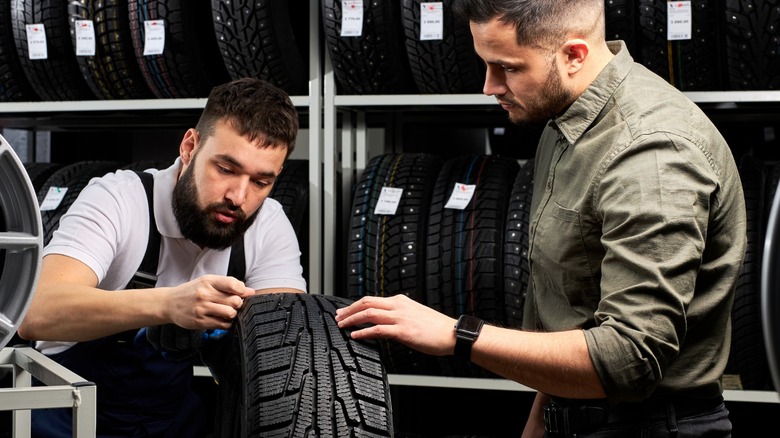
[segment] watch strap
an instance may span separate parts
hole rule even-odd
[[[484,321],[478,318],[465,314],[460,316],[455,326],[456,341],[454,351],[455,356],[467,360],[471,360],[471,353],[473,344],[478,337],[484,324]]]

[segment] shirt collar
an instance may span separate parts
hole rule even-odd
[[[551,122],[566,139],[571,144],[575,144],[591,125],[604,108],[608,101],[632,68],[634,63],[623,41],[611,41],[607,43],[609,49],[615,56],[588,87],[563,114]]]
[[[173,165],[156,173],[154,187],[154,210],[157,227],[161,235],[170,238],[184,238],[173,213],[173,204],[172,200],[174,187],[178,179],[178,175],[182,164],[179,156],[175,161]]]

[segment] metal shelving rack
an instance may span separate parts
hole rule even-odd
[[[344,175],[357,174],[364,168],[368,160],[367,147],[368,142],[365,112],[388,110],[411,106],[430,107],[448,107],[454,111],[462,107],[478,107],[488,110],[496,105],[494,98],[482,95],[461,94],[449,95],[409,95],[337,96],[335,90],[335,79],[327,58],[322,82],[319,78],[319,62],[311,62],[310,96],[291,96],[294,106],[309,108],[309,145],[310,217],[310,236],[320,236],[322,239],[310,239],[309,291],[313,293],[333,294],[335,287],[335,262],[338,248],[336,219],[339,199],[348,199],[350,180],[344,177],[339,188],[336,174],[340,172]],[[33,117],[37,115],[64,112],[96,113],[115,111],[175,110],[200,109],[205,105],[205,99],[148,99],[150,100],[0,103],[0,117]],[[528,391],[529,389],[513,382],[499,379],[477,379],[422,376],[390,375],[390,383],[394,385]],[[717,91],[685,93],[695,102],[727,109],[739,104],[780,103],[780,91]],[[768,391],[752,391],[726,390],[726,400],[747,402],[780,403],[777,393]],[[340,131],[337,125],[338,113],[347,111],[354,113],[355,117],[342,117]],[[354,157],[342,161],[339,157]]]
[[[309,134],[308,152],[309,156],[310,219],[309,224],[309,292],[334,294],[336,285],[336,259],[341,242],[337,242],[339,200],[350,200],[351,177],[364,169],[368,161],[368,130],[365,113],[372,111],[397,111],[412,107],[458,111],[462,108],[477,109],[481,111],[498,111],[495,99],[489,96],[466,94],[438,95],[337,95],[335,75],[326,50],[322,51],[318,2],[310,2],[309,94],[305,96],[291,96],[295,107],[308,108]],[[204,106],[206,99],[148,99],[150,100],[0,103],[0,119],[17,119],[69,112],[99,115],[115,111],[198,110]],[[390,385],[514,391],[534,391],[524,386],[505,379],[464,378],[412,375],[389,375]],[[780,91],[715,91],[685,93],[694,102],[720,109],[730,109],[745,104],[777,104],[780,100]],[[45,357],[27,349],[4,349],[0,354],[1,364],[12,363],[17,367],[29,366],[32,371],[49,368]],[[94,394],[85,386],[71,386],[81,379],[71,374],[67,380],[69,396],[63,388],[51,388],[47,394],[57,394],[61,402],[74,403],[76,392],[80,394],[81,406],[94,402]],[[724,395],[727,400],[745,402],[780,403],[780,398],[776,392],[727,390]],[[26,397],[37,397],[37,388],[25,388],[13,393],[13,402],[3,401],[4,390],[0,389],[0,409],[26,409],[34,406],[27,404]],[[195,368],[196,376],[209,376],[208,369]],[[15,363],[21,358],[24,365]],[[343,176],[339,184],[338,173]]]
[[[81,438],[94,437],[96,433],[96,385],[84,379],[30,347],[9,348],[0,349],[0,366],[12,366],[14,381],[14,388],[0,388],[0,410],[13,410],[13,436],[17,438],[30,437],[31,421],[31,409],[58,408],[71,408],[73,412],[73,436]],[[32,377],[42,382],[45,386],[32,386]]]

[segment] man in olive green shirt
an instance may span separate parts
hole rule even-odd
[[[588,328],[584,331],[591,359],[611,401],[640,401],[652,395],[681,392],[701,398],[721,396],[720,378],[728,357],[730,313],[734,288],[746,247],[745,208],[738,172],[727,144],[703,113],[672,87],[632,60],[622,42],[608,44],[615,56],[585,92],[561,115],[549,123],[540,141],[535,162],[536,169],[530,228],[531,279],[524,319],[526,330],[561,331],[577,327]]]
[[[747,241],[744,198],[736,165],[726,142],[699,108],[670,85],[632,60],[623,43],[604,41],[604,3],[600,0],[459,0],[453,6],[469,20],[476,51],[487,66],[484,94],[494,95],[514,123],[548,122],[537,149],[530,229],[530,281],[522,331],[496,327],[462,316],[458,321],[400,295],[388,298],[366,297],[338,312],[337,319],[341,328],[369,322],[371,326],[352,332],[353,338],[388,337],[431,355],[463,355],[482,367],[539,391],[524,431],[524,437],[558,436],[596,437],[657,436],[730,436],[731,429],[720,383],[729,352],[731,304]]]

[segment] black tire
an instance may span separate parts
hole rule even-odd
[[[28,81],[16,51],[14,36],[12,31],[13,27],[13,22],[11,10],[11,3],[3,0],[0,4],[0,102],[37,101],[39,98]]]
[[[428,215],[433,189],[442,161],[439,157],[428,154],[388,154],[375,157],[369,162],[358,181],[352,205],[352,215],[350,228],[347,285],[347,297],[353,301],[365,296],[390,296],[402,293],[419,302],[426,304],[424,285],[426,280],[424,265]],[[435,359],[393,341],[380,341],[384,361],[389,373],[408,374],[428,374],[438,369]],[[374,214],[383,187],[403,188],[404,192],[394,216]]]
[[[304,279],[308,280],[308,270],[309,258],[308,254],[309,234],[309,193],[308,160],[287,160],[282,171],[276,181],[269,197],[278,201],[282,206],[285,213],[295,230],[301,252],[301,261]]]
[[[719,0],[693,0],[692,5],[692,39],[668,41],[667,36],[667,26],[668,0],[639,0],[639,7],[641,32],[640,37],[640,62],[679,89],[685,91],[719,90],[723,88],[721,73],[721,34]]]
[[[401,10],[396,0],[376,0],[363,2],[364,14],[362,37],[341,37],[341,0],[323,0],[322,5],[323,10],[322,17],[326,46],[331,58],[340,94],[387,94],[412,93],[416,91],[404,47],[405,41],[401,20]]]
[[[92,178],[102,176],[117,169],[119,164],[109,161],[85,161],[64,166],[52,174],[37,192],[39,206],[46,197],[50,187],[67,187],[68,191],[62,201],[55,210],[41,211],[42,224],[44,236],[44,245],[48,244],[54,232],[58,228],[60,219],[64,215],[83,189]]]
[[[773,90],[780,89],[780,55],[777,41],[780,36],[780,0],[766,0],[754,2],[748,2],[740,0],[725,0],[725,7],[727,34],[727,43],[726,47],[728,71],[728,81],[732,90]]]
[[[13,35],[19,59],[30,84],[40,98],[46,101],[74,101],[95,99],[95,95],[89,88],[80,71],[70,33],[71,28],[68,10],[69,5],[65,2],[56,0],[11,0],[11,9],[13,20]],[[47,46],[47,59],[29,59],[26,25],[44,24]]]
[[[403,10],[402,21],[406,38],[406,50],[412,74],[417,88],[421,93],[438,94],[481,93],[485,73],[484,64],[475,53],[470,29],[467,21],[457,18],[450,7],[443,7],[443,39],[421,41],[419,36],[421,19],[420,0],[402,0]]]
[[[210,5],[207,0],[161,0],[157,1],[137,0],[130,0],[128,4],[129,12],[129,20],[135,56],[147,85],[157,98],[198,98],[207,97],[213,87],[230,80],[217,45]],[[145,32],[143,23],[148,20],[165,20],[165,47],[163,53],[159,55],[144,56]]]
[[[263,2],[226,0],[211,0],[215,32],[219,49],[224,63],[231,78],[254,77],[263,79],[277,86],[292,95],[305,94],[308,83],[308,16],[309,8],[306,0],[272,0]],[[296,35],[296,30],[303,31]]]
[[[511,188],[506,182],[514,180],[519,170],[519,165],[515,159],[483,155],[452,158],[446,161],[439,174],[434,190],[428,224],[428,233],[426,245],[426,266],[427,278],[426,287],[427,305],[456,319],[461,313],[475,316],[497,325],[505,325],[504,263],[503,258],[505,225]],[[444,374],[460,376],[482,376],[485,372],[475,365],[457,358],[442,358],[440,362]],[[444,208],[456,183],[476,185],[475,194],[464,211]]]
[[[95,36],[95,56],[76,56],[82,75],[95,96],[101,99],[146,99],[154,97],[143,78],[135,56],[128,18],[128,0],[71,0],[69,4],[69,13],[71,17],[71,32],[74,48],[76,44],[75,20],[91,20],[94,26]]]
[[[522,328],[523,310],[527,287],[530,277],[530,269],[528,256],[529,250],[529,230],[533,185],[534,161],[529,159],[520,169],[514,181],[507,211],[504,257],[504,282],[506,305],[506,325],[513,328]]]
[[[743,389],[750,390],[765,390],[771,385],[761,323],[760,294],[761,265],[763,250],[763,233],[765,189],[765,168],[763,162],[749,154],[741,158],[739,169],[746,201],[747,223],[747,247],[742,270],[737,281],[735,297],[732,312],[732,332],[731,349],[726,374],[734,374],[740,377]]]
[[[638,14],[636,11],[636,0],[607,0],[605,4],[606,36],[606,40],[624,40],[629,51],[634,57],[639,56],[639,42],[638,31],[639,27],[638,18]]]
[[[31,181],[36,192],[38,191],[53,173],[63,167],[63,165],[58,163],[36,162],[24,163],[27,174]]]
[[[352,340],[346,331],[339,329],[335,322],[335,309],[351,303],[343,298],[311,294],[268,294],[248,298],[234,323],[229,354],[224,357],[232,358],[219,387],[218,437],[393,437],[392,407],[386,373],[381,362],[375,343]]]
[[[434,185],[443,160],[430,154],[387,154],[374,157],[368,164],[358,181],[352,205],[352,214],[349,246],[348,299],[357,300],[364,296],[389,296],[402,293],[419,302],[426,303],[424,286],[426,275],[423,264],[427,231],[426,226]],[[374,213],[383,187],[403,188],[404,192],[395,215],[379,215]]]

